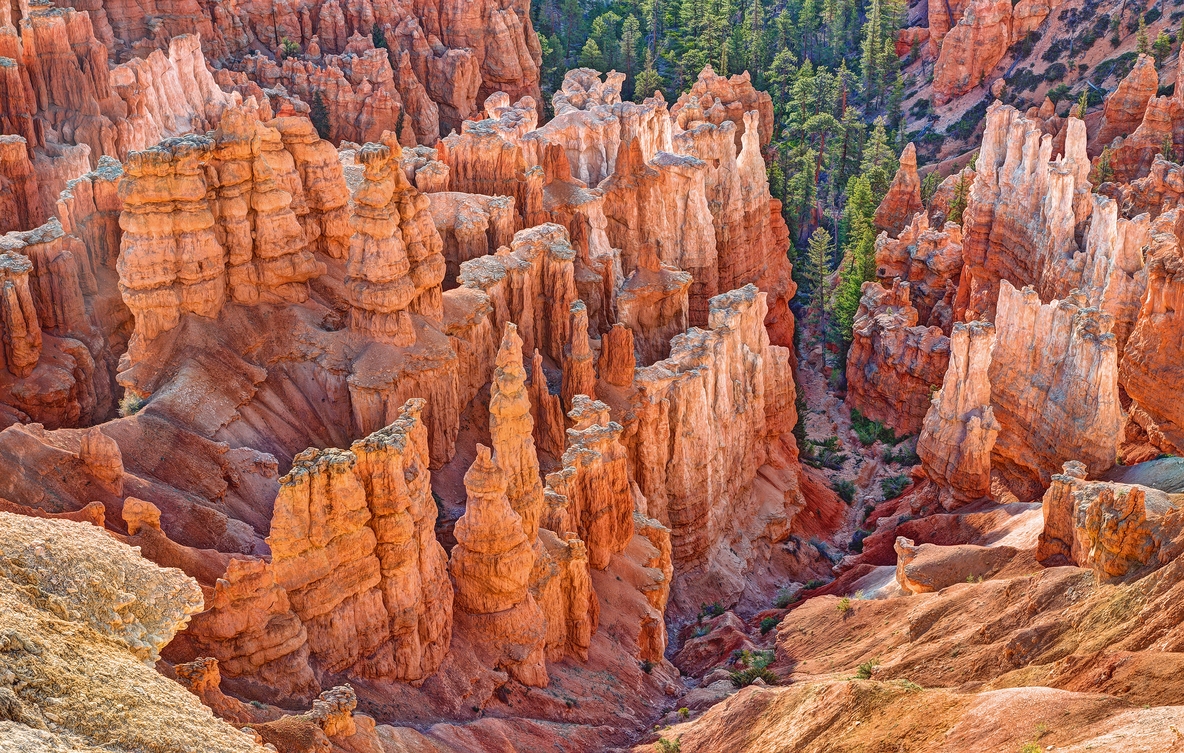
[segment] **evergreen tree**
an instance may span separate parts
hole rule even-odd
[[[881,39],[878,30],[882,23],[882,15],[881,0],[871,0],[867,13],[867,20],[864,26],[862,45],[861,67],[863,75],[865,105],[869,114],[879,93],[878,88],[879,76],[878,65],[882,57],[880,47]]]
[[[787,49],[782,49],[777,52],[765,74],[765,78],[771,89],[771,97],[773,101],[775,120],[781,122],[786,116],[787,109],[790,103],[797,74],[797,61],[792,53]]]
[[[620,44],[616,36],[616,27],[621,21],[621,17],[614,12],[609,11],[597,17],[591,25],[590,38],[595,39],[602,56],[602,67],[596,69],[601,71],[617,67],[617,56],[620,51]]]
[[[1136,36],[1136,48],[1139,55],[1150,54],[1150,46],[1144,16],[1139,16],[1138,25]]]
[[[635,16],[629,15],[622,24],[620,46],[620,58],[628,80],[633,78],[638,48],[641,39],[640,24]]]
[[[1088,90],[1083,90],[1079,99],[1076,115],[1077,118],[1084,120],[1088,105]]]
[[[604,60],[599,46],[595,40],[590,37],[586,42],[581,51],[579,57],[579,66],[593,69],[600,71],[604,69]]]
[[[831,307],[831,291],[830,286],[832,243],[831,235],[825,228],[820,226],[810,236],[807,247],[807,263],[809,267],[811,290],[810,306],[812,315],[817,316],[824,338],[827,331],[827,316]]]
[[[310,106],[310,119],[320,138],[328,140],[330,136],[330,128],[329,113],[321,93],[318,89],[313,95],[312,102]]]
[[[791,229],[799,238],[803,238],[809,226],[816,196],[815,165],[817,155],[815,151],[806,146],[800,146],[789,160],[793,170],[787,182],[786,195],[786,207],[792,220]]]
[[[869,180],[864,175],[850,178],[847,191],[848,198],[843,217],[847,240],[844,252],[844,266],[840,273],[840,283],[836,292],[835,319],[844,348],[851,343],[853,321],[859,305],[863,282],[875,280],[875,234],[874,217],[876,203]]]
[[[655,68],[653,53],[647,49],[644,68],[637,74],[634,87],[634,101],[641,102],[648,97],[652,97],[655,91],[661,89],[662,83],[661,77]]]
[[[707,20],[707,0],[682,0],[679,11],[679,22],[685,36],[693,40],[702,36],[704,29],[704,25]]]
[[[1093,171],[1089,177],[1090,182],[1095,186],[1111,181],[1113,179],[1112,154],[1110,147],[1105,147],[1098,159],[1099,160]]]
[[[566,50],[574,50],[578,48],[579,29],[583,14],[578,0],[562,0],[561,13],[565,44]]]
[[[642,20],[645,26],[649,31],[650,37],[649,48],[651,52],[655,52],[658,43],[661,26],[661,21],[663,17],[663,6],[660,0],[641,0],[639,7],[642,15]]]
[[[385,36],[384,30],[376,23],[373,23],[371,31],[373,46],[380,49],[388,49],[388,43]]]
[[[874,196],[881,197],[886,193],[898,165],[898,158],[889,144],[883,118],[877,118],[874,124],[871,137],[865,147],[860,169],[862,174],[868,179]]]
[[[922,202],[927,208],[941,181],[940,173],[935,169],[928,173],[922,181],[921,190]]]
[[[835,185],[845,185],[849,178],[857,172],[861,163],[866,129],[864,123],[855,107],[848,107],[842,116],[841,125],[842,134],[835,166]]]
[[[961,173],[954,187],[954,195],[950,202],[949,209],[947,215],[946,221],[961,225],[963,220],[963,213],[967,203],[967,198],[969,190],[969,183]]]
[[[745,34],[746,68],[752,74],[754,83],[759,89],[765,86],[764,75],[767,54],[766,33],[762,0],[752,0],[747,10],[744,29]]]
[[[1152,53],[1158,65],[1162,64],[1167,58],[1170,52],[1171,44],[1171,38],[1165,30],[1161,30],[1152,45]]]

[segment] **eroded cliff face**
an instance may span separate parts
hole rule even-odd
[[[997,0],[961,0],[953,3],[934,0],[928,3],[928,17],[927,54],[936,57],[932,87],[939,105],[991,82],[997,74],[994,70],[1009,52],[1010,48],[1041,27],[1046,18],[1060,6],[1059,2],[1044,0],[1021,0],[1017,3],[1004,3]],[[915,27],[908,30],[918,42],[921,30]]]
[[[308,451],[295,458],[292,471],[281,480],[269,539],[277,583],[287,591],[295,612],[307,630],[310,656],[324,672],[338,672],[354,666],[360,674],[418,681],[433,672],[447,651],[451,630],[450,586],[445,576],[443,548],[433,539],[435,507],[431,502],[426,459],[426,433],[419,416],[423,402],[411,402],[393,426],[356,443],[351,450]]]
[[[1175,454],[1184,443],[1184,416],[1164,385],[1174,384],[1179,375],[1179,366],[1167,356],[1167,343],[1178,342],[1180,327],[1180,294],[1184,273],[1179,241],[1181,231],[1179,209],[1174,209],[1158,217],[1151,230],[1151,242],[1145,272],[1147,281],[1138,316],[1128,339],[1120,365],[1120,378],[1122,386],[1133,402],[1130,408],[1130,419],[1147,437],[1151,445],[1161,451]]]
[[[989,370],[995,345],[995,328],[986,322],[955,323],[949,343],[949,366],[945,373],[941,389],[933,395],[923,423],[916,450],[926,474],[947,491],[942,505],[948,508],[957,504],[987,497],[991,488],[991,455],[1001,427],[995,419],[991,401]]]
[[[882,285],[890,285],[893,278],[909,282],[910,302],[917,311],[918,321],[928,326],[937,326],[948,334],[953,316],[953,309],[963,265],[961,226],[947,221],[941,229],[932,228],[927,213],[917,212],[895,240],[882,233],[877,239],[875,248],[876,276]]]
[[[1101,581],[1112,581],[1144,573],[1162,566],[1179,555],[1182,524],[1179,495],[1140,485],[1087,480],[1087,470],[1083,463],[1072,461],[1065,464],[1061,473],[1055,475],[1042,501],[1043,526],[1035,556],[1043,563],[1050,566],[1070,564],[1092,569]]]
[[[1063,462],[1072,459],[1083,461],[1091,474],[1098,474],[1113,466],[1123,421],[1118,393],[1117,343],[1112,331],[1113,317],[1087,304],[1081,293],[1043,305],[1033,289],[1017,290],[1005,281],[1001,286],[996,324],[996,343],[989,372],[995,417],[1001,428],[992,454],[992,465],[1005,479],[1015,495],[1024,500],[1036,497]]]
[[[677,691],[667,611],[689,615],[704,598],[741,599],[750,571],[777,579],[798,565],[780,554],[798,515],[822,488],[806,486],[790,432],[796,420],[791,341],[789,235],[768,185],[761,150],[772,134],[771,101],[743,75],[725,79],[706,70],[675,117],[659,95],[640,104],[620,101],[621,74],[573,71],[554,100],[559,117],[539,126],[536,43],[525,7],[344,8],[332,1],[312,6],[168,6],[160,23],[140,24],[113,6],[24,12],[46,75],[65,77],[39,102],[38,85],[5,88],[5,128],[21,129],[2,152],[6,218],[17,226],[0,240],[0,457],[2,509],[93,522],[161,565],[182,570],[198,600],[159,646],[163,667],[219,716],[284,751],[304,740],[331,750],[372,750],[422,734],[367,718],[435,726],[434,739],[457,750],[484,731],[480,710],[512,701],[525,738],[589,747],[649,725],[659,700]],[[320,136],[319,99],[328,101],[328,136],[348,142],[340,152]],[[266,56],[288,38],[302,49],[279,65]],[[386,34],[389,56],[372,46],[374,25]],[[51,52],[64,24],[70,53]],[[441,127],[460,131],[432,148]]]
[[[1015,286],[1038,285],[1042,296],[1050,297],[1045,288],[1054,281],[1045,272],[1059,259],[1071,257],[1076,250],[1075,228],[1088,217],[1091,207],[1088,178],[1090,164],[1085,152],[1086,135],[1084,122],[1070,117],[1063,156],[1052,162],[1052,138],[1036,123],[1009,107],[996,104],[989,108],[983,142],[964,215],[962,249],[965,264],[954,309],[956,320],[993,319],[1000,280],[1007,280]]]
[[[890,291],[875,282],[864,283],[862,298],[854,320],[852,343],[847,359],[848,402],[866,416],[890,427],[900,436],[918,433],[925,418],[926,400],[946,375],[950,356],[950,341],[938,327],[918,326],[919,314],[911,304],[911,285],[896,278]]]

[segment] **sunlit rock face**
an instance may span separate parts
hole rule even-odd
[[[864,283],[863,295],[854,320],[852,344],[848,354],[847,369],[848,399],[851,405],[869,418],[882,422],[901,436],[919,433],[928,408],[927,397],[942,383],[950,357],[950,340],[939,328],[918,326],[919,314],[910,302],[911,284],[897,279],[889,291],[876,282]]]

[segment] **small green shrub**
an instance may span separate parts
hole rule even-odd
[[[1049,90],[1046,95],[1049,99],[1055,103],[1058,103],[1063,100],[1072,99],[1068,85],[1061,83]]]
[[[1100,86],[1106,79],[1113,75],[1116,80],[1120,80],[1128,74],[1137,60],[1137,52],[1132,51],[1104,60],[1097,65],[1091,74],[1090,79],[1096,86]]]
[[[1015,48],[1016,60],[1021,61],[1029,57],[1042,37],[1039,31],[1031,31]],[[1017,0],[1013,0],[1013,6],[1016,4]]]
[[[655,666],[653,661],[648,660],[644,660],[640,663],[640,667],[645,674],[650,674]]]
[[[760,625],[760,631],[762,635],[765,635],[772,630],[776,628],[779,623],[778,619],[774,617],[766,617],[761,620]]]
[[[911,479],[903,474],[881,480],[881,489],[884,500],[890,500],[900,496],[911,483]]]
[[[373,23],[371,31],[372,41],[375,48],[382,49],[388,49],[388,42],[385,36],[384,30],[377,23]]]
[[[856,674],[856,678],[864,680],[870,679],[878,666],[879,666],[879,662],[878,658],[874,658],[858,665]]]
[[[118,410],[120,417],[128,417],[136,414],[147,404],[148,398],[136,394],[130,391],[126,391],[120,401]]]
[[[777,593],[773,602],[774,608],[783,609],[801,599],[797,592],[791,593],[788,589],[782,588]]]
[[[837,480],[832,483],[832,488],[845,503],[850,504],[853,502],[856,492],[856,488],[853,482],[849,480]]]
[[[1041,75],[1034,73],[1032,69],[1029,67],[1020,69],[1014,72],[1010,78],[1006,79],[1008,88],[1017,93],[1021,93],[1025,91],[1034,91],[1043,79]]]
[[[1044,75],[1045,80],[1051,82],[1060,80],[1064,78],[1067,72],[1067,68],[1065,64],[1058,62],[1051,65],[1045,70]]]
[[[918,120],[926,118],[934,113],[932,102],[928,99],[924,98],[919,98],[909,109],[909,115]]]
[[[820,587],[826,584],[826,581],[819,579],[811,579],[804,584],[804,590],[812,590]]]
[[[961,140],[969,138],[974,132],[985,116],[989,104],[988,99],[983,99],[968,111],[956,122],[947,129],[947,134],[954,138]]]
[[[852,408],[851,414],[852,427],[861,443],[865,446],[869,446],[878,441],[894,445],[899,441],[891,429],[885,426],[881,422],[869,419],[862,415],[859,410]]]
[[[711,632],[711,628],[707,625],[698,625],[693,631],[693,637],[697,638],[702,637],[707,635]]]
[[[689,708],[683,707],[678,710],[678,715],[684,720],[688,718],[690,714]]]
[[[840,470],[849,456],[844,453],[839,452],[839,442],[838,437],[833,436],[821,442],[814,442],[810,440],[806,440],[801,456],[803,462],[817,468],[827,468],[833,470]]]
[[[767,668],[772,661],[775,655],[773,650],[755,651],[743,650],[734,655],[738,670],[730,674],[730,678],[735,687],[741,688],[750,685],[759,678],[769,685],[774,685],[778,683],[778,678],[776,674]]]
[[[281,59],[292,57],[300,53],[300,45],[287,37],[284,37],[281,42],[280,55]]]
[[[1067,39],[1057,39],[1051,43],[1048,49],[1042,54],[1041,59],[1046,62],[1051,63],[1057,62],[1065,51],[1070,47],[1071,40]]]
[[[845,595],[839,601],[836,606],[837,611],[843,614],[845,614],[852,609],[851,599]]]
[[[713,618],[723,614],[725,610],[719,602],[715,602],[711,604],[702,603],[698,617],[700,620]]]
[[[885,463],[895,464],[911,466],[921,463],[915,449],[907,445],[900,448],[895,452],[891,449],[886,449],[883,454],[883,459]]]
[[[659,753],[680,753],[681,749],[680,739],[670,740],[664,737],[659,739],[655,745],[655,750]]]
[[[746,687],[760,678],[766,685],[775,685],[779,682],[776,674],[770,670],[764,667],[752,667],[747,669],[736,672],[732,672],[730,676],[731,681],[735,687],[740,688]]]

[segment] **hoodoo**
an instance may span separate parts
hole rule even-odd
[[[0,6],[0,750],[310,753],[683,753],[1174,750],[1184,723],[1177,611],[1184,570],[1184,252],[1184,77],[1178,12],[1138,3],[983,0],[803,3],[562,3],[522,0],[263,0],[197,3],[186,0],[29,0]]]

